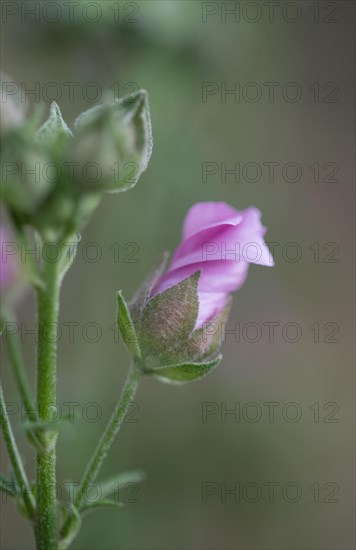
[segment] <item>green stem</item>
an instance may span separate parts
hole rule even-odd
[[[38,354],[37,377],[37,395],[38,421],[47,424],[54,420],[56,401],[56,370],[57,348],[57,330],[60,284],[61,280],[58,262],[46,262],[43,271],[44,288],[37,288],[38,312]],[[37,507],[36,538],[38,550],[54,550],[57,546],[57,516],[56,493],[56,445],[57,433],[54,428],[45,432],[45,444],[37,451],[36,487]]]
[[[30,421],[35,422],[37,421],[36,413],[26,372],[24,367],[24,363],[19,340],[16,334],[10,330],[6,332],[6,337],[8,353],[13,368],[14,374],[23,404],[24,404],[26,413]],[[15,324],[15,318],[9,312],[4,319],[5,324]]]
[[[18,487],[19,487],[23,501],[28,517],[33,520],[35,515],[35,501],[26,475],[18,449],[14,437],[9,420],[3,395],[2,386],[0,381],[0,422],[5,442]]]
[[[96,479],[103,462],[126,415],[136,393],[142,374],[140,370],[133,366],[130,371],[128,376],[119,401],[117,403],[114,411],[86,469],[80,485],[78,489],[74,503],[75,510],[80,511],[84,503],[89,486]],[[61,535],[62,539],[66,539],[72,527],[75,516],[71,515],[66,520],[61,531]]]
[[[142,376],[141,371],[133,367],[130,371],[120,399],[117,403],[114,411],[88,465],[77,493],[74,505],[79,511],[85,498],[90,483],[94,482],[98,474],[102,464],[108,452],[119,429],[137,390],[139,382]]]

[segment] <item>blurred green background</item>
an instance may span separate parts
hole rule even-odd
[[[136,496],[138,501],[121,508],[99,511],[87,518],[73,548],[80,550],[99,549],[151,550],[354,549],[354,400],[353,347],[354,334],[353,161],[354,112],[352,88],[354,60],[353,39],[354,3],[346,2],[296,2],[302,17],[292,24],[293,10],[283,12],[284,2],[277,2],[272,22],[265,2],[144,1],[132,2],[94,2],[95,6],[77,7],[72,21],[63,3],[56,22],[50,8],[38,17],[2,14],[2,68],[18,83],[40,92],[28,96],[32,104],[39,99],[49,106],[52,91],[60,87],[62,95],[57,101],[69,126],[80,112],[90,107],[88,82],[105,89],[113,86],[123,95],[137,86],[149,90],[154,142],[153,156],[137,187],[126,193],[106,196],[82,236],[81,249],[63,287],[60,321],[63,333],[59,343],[58,402],[79,402],[77,421],[62,432],[58,447],[58,473],[61,490],[66,479],[78,481],[125,379],[129,360],[113,329],[116,291],[121,287],[130,298],[164,249],[172,251],[179,243],[182,221],[189,206],[202,200],[227,201],[240,210],[253,204],[262,210],[268,241],[277,241],[274,269],[252,266],[245,286],[236,294],[228,328],[240,323],[242,334],[239,342],[227,334],[222,365],[204,380],[178,389],[146,378],[140,387],[134,421],[125,423],[101,472],[101,479],[127,469],[143,468],[148,476]],[[20,519],[12,502],[1,502],[1,541],[3,550],[35,548],[30,529]],[[220,96],[221,88],[255,82],[263,93],[259,102]],[[262,170],[261,180],[253,182],[252,171],[238,183],[232,174],[222,181],[221,166],[233,167],[234,163],[256,163]],[[34,329],[34,297],[28,292],[18,307],[19,319]],[[12,417],[29,472],[34,472],[34,456],[26,445],[18,414]],[[24,344],[29,374],[34,381],[34,335],[28,335]],[[287,101],[280,92],[285,84],[293,82],[303,91],[299,101]],[[7,401],[17,401],[17,394],[8,367],[2,369]],[[101,248],[101,258],[97,262],[85,260],[85,247],[93,241]],[[285,163],[297,163],[302,172],[299,182],[281,172]],[[302,331],[299,341],[292,344],[293,332],[282,332],[287,323],[298,323]],[[217,163],[219,172],[203,181],[203,163]],[[246,323],[256,323],[263,333],[260,340],[252,344],[253,328],[247,333]],[[263,163],[280,162],[272,183]],[[211,82],[218,92],[202,101],[202,88]],[[265,82],[277,82],[275,100],[269,101]],[[201,420],[206,402],[213,402],[216,413]],[[274,342],[269,342],[267,322],[277,322]],[[241,486],[240,502],[223,490]],[[331,167],[325,163],[337,163],[336,181],[327,181]],[[242,11],[240,21],[224,13],[237,7]],[[73,341],[69,341],[68,323],[78,323]],[[270,422],[267,403],[277,402],[274,419]],[[222,413],[234,407],[241,410],[240,418]],[[73,101],[64,83],[76,83]],[[293,263],[295,248],[287,243],[296,243],[302,257]],[[275,497],[269,499],[268,486],[276,481]],[[295,503],[292,484],[297,484],[301,492]],[[101,410],[101,421],[91,421],[97,407]],[[201,498],[207,482],[214,494]],[[320,164],[319,182],[315,179],[315,162]],[[319,323],[319,342],[315,342],[315,323]],[[256,486],[262,496],[253,503]],[[259,421],[250,421],[258,411],[262,411]],[[336,322],[339,330],[328,343]],[[260,9],[260,20],[251,22]],[[98,324],[103,333],[95,338]],[[292,422],[296,410],[301,418]]]

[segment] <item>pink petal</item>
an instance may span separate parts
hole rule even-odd
[[[220,313],[227,303],[229,296],[225,294],[221,293],[203,293],[199,292],[199,311],[197,320],[195,328],[199,328],[206,323],[210,321]]]
[[[228,260],[238,263],[242,261],[254,263],[261,265],[272,266],[274,261],[263,238],[266,229],[260,223],[260,214],[258,210],[254,209],[249,209],[244,212],[242,220],[234,225],[219,224],[199,232],[182,242],[175,252],[170,269],[175,269],[191,263],[215,261],[220,261],[224,263]]]
[[[225,261],[222,268],[222,262],[216,261],[210,261],[191,264],[166,272],[159,280],[152,292],[152,296],[157,294],[179,283],[184,279],[192,275],[197,271],[201,271],[198,288],[199,292],[213,292],[228,293],[240,288],[245,281],[247,274],[249,264],[245,262],[236,263],[232,261]]]
[[[199,313],[197,327],[210,320],[221,311],[228,299],[229,294],[241,287],[247,276],[249,263],[271,266],[275,263],[263,239],[266,229],[261,223],[261,212],[256,208],[252,207],[240,212],[225,203],[206,202],[194,205],[189,211],[184,221],[183,234],[183,240],[174,254],[169,270],[158,280],[150,297],[152,297],[179,283],[199,270],[201,274],[198,287],[199,301]]]
[[[239,212],[229,205],[223,202],[201,202],[203,203],[198,203],[191,207],[185,218],[183,226],[183,239],[187,239],[196,233],[205,229],[219,225],[223,223],[228,223],[235,224],[239,222],[242,217]]]

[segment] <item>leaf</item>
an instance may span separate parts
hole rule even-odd
[[[73,504],[70,504],[66,521],[60,532],[60,540],[58,544],[58,550],[65,550],[72,542],[78,533],[81,527],[81,517],[79,512]]]
[[[42,143],[52,145],[54,144],[62,150],[67,143],[68,139],[73,138],[73,134],[63,119],[61,113],[60,109],[56,102],[52,102],[50,109],[50,114],[48,119],[36,133],[36,141]]]
[[[62,421],[62,419],[57,419],[59,420],[49,421],[27,421],[23,423],[22,427],[25,432],[35,430],[44,431],[42,432],[48,431],[50,432],[56,430],[58,426]]]
[[[130,354],[133,358],[137,359],[141,359],[141,353],[135,328],[132,321],[129,309],[124,298],[121,289],[117,294],[118,307],[117,318],[118,325],[122,336]]]
[[[199,308],[198,291],[199,270],[191,276],[174,286],[157,295],[148,302],[142,313],[140,318],[138,332],[140,347],[145,367],[163,366],[169,364],[173,364],[178,361],[184,346],[196,323]]]
[[[151,374],[158,378],[162,381],[175,384],[182,384],[199,379],[205,376],[222,361],[222,355],[219,355],[217,358],[207,363],[186,363],[165,367],[161,367],[154,369],[152,369]]]
[[[105,498],[111,494],[121,490],[125,485],[134,483],[137,484],[143,482],[146,478],[146,474],[142,471],[139,470],[135,471],[131,471],[123,472],[106,480],[98,483],[101,490],[101,497]]]
[[[64,276],[74,261],[77,253],[79,243],[81,239],[81,234],[75,234],[71,237],[67,238],[63,244],[63,248],[61,251],[61,255],[60,266],[59,266],[61,277],[65,277]]]
[[[109,496],[116,492],[119,496],[122,490],[129,484],[135,484],[142,483],[146,478],[146,474],[141,470],[134,470],[132,471],[122,472],[101,482],[96,482],[96,488],[98,491],[98,502],[104,500]],[[67,482],[65,486],[70,497],[75,500],[79,488],[77,483],[72,482]],[[89,503],[94,505],[94,502]]]
[[[88,504],[87,504],[81,507],[81,514],[83,515],[100,508],[105,507],[112,507],[110,506],[119,507],[123,507],[125,503],[118,501],[117,501],[110,499],[104,499]]]
[[[73,421],[73,415],[65,415],[60,418],[49,421],[28,421],[23,424],[22,428],[25,432],[29,440],[36,449],[41,452],[50,450],[53,446],[58,436],[58,432],[69,426],[67,425]]]

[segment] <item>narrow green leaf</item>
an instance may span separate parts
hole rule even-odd
[[[146,474],[142,471],[138,470],[136,471],[131,471],[123,472],[104,481],[99,483],[101,497],[104,498],[116,492],[120,492],[125,486],[125,485],[134,483],[137,484],[143,482],[146,478]]]
[[[134,325],[133,324],[129,310],[129,309],[123,296],[121,289],[117,294],[118,306],[117,320],[118,324],[121,334],[130,354],[133,358],[137,359],[141,359],[141,353]]]
[[[64,276],[74,261],[76,256],[79,243],[81,239],[81,234],[75,234],[71,237],[69,237],[63,245],[63,249],[61,252],[61,262],[60,267],[61,277],[65,277]]]
[[[78,533],[81,527],[81,517],[78,511],[74,505],[70,504],[67,518],[69,519],[65,524],[66,528],[64,531],[63,527],[60,533],[60,540],[58,544],[58,550],[66,550],[70,545]]]
[[[25,432],[30,431],[36,430],[43,431],[52,431],[56,429],[61,420],[57,420],[59,421],[48,422],[50,421],[37,421],[33,422],[29,421],[23,423],[22,427]]]
[[[120,496],[120,491],[124,490],[128,484],[135,484],[142,483],[146,478],[146,474],[141,470],[134,470],[132,471],[122,472],[101,482],[97,482],[96,484],[98,491],[98,500],[105,500],[109,496],[116,493]],[[75,500],[78,490],[78,486],[70,481],[65,484],[69,496]]]
[[[199,379],[205,376],[222,361],[222,355],[220,355],[215,359],[206,363],[187,363],[153,369],[149,373],[165,382],[175,384],[182,384]]]
[[[123,507],[125,503],[118,501],[117,501],[110,499],[104,499],[82,506],[81,510],[81,514],[83,515],[100,508],[105,507],[112,507],[110,506],[119,507]]]

